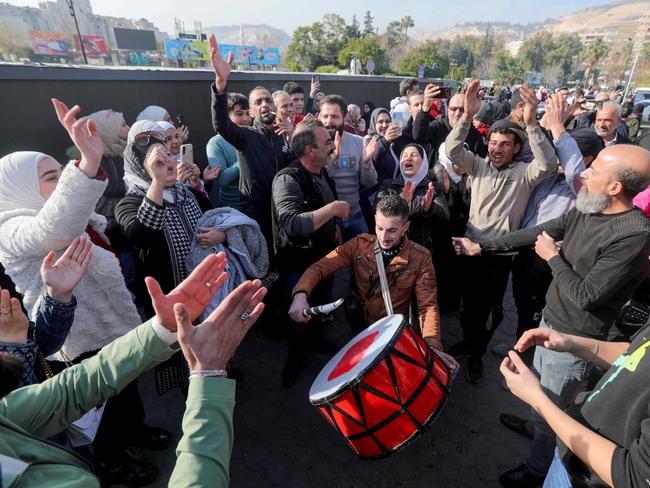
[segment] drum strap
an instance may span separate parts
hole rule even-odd
[[[380,245],[378,239],[376,239],[374,245],[374,252],[378,271],[378,275],[381,286],[382,294],[387,314],[392,316],[393,312],[392,302],[391,298],[387,279]]]

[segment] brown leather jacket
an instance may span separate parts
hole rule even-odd
[[[430,252],[422,246],[405,238],[405,242],[402,251],[391,260],[386,270],[394,312],[409,317],[409,306],[413,297],[417,300],[420,330],[429,345],[441,350],[440,318],[437,298],[435,273]],[[377,268],[374,252],[374,244],[376,237],[368,234],[361,234],[342,245],[312,265],[306,270],[292,291],[294,295],[298,292],[305,292],[308,296],[320,281],[343,268],[352,266],[356,285],[356,290],[361,298],[365,298],[371,286],[378,278]],[[380,287],[378,283],[371,294],[364,302],[364,309],[369,325],[387,315]]]

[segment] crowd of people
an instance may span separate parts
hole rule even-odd
[[[503,300],[510,279],[518,315],[515,344],[493,344],[492,352],[504,357],[500,369],[511,392],[532,406],[529,420],[502,413],[502,425],[533,440],[528,459],[499,477],[503,487],[645,486],[650,473],[648,453],[650,390],[641,380],[650,369],[650,322],[620,322],[631,300],[646,301],[650,268],[650,132],[639,129],[639,112],[615,91],[590,94],[580,87],[537,92],[526,85],[486,90],[476,79],[450,94],[444,87],[407,78],[399,84],[399,95],[383,107],[370,100],[354,105],[340,95],[323,93],[314,78],[309,93],[295,81],[274,92],[258,85],[247,95],[227,91],[232,59],[224,60],[212,35],[209,48],[216,81],[211,86],[212,123],[216,134],[206,145],[207,162],[195,161],[187,145],[192,135],[160,106],[145,107],[130,127],[121,113],[108,109],[80,118],[81,108],[52,99],[55,114],[73,142],[66,165],[41,152],[14,152],[0,159],[0,426],[0,465],[6,486],[105,485],[147,486],[159,476],[156,466],[129,455],[128,447],[163,450],[174,443],[170,432],[144,423],[146,412],[135,381],[145,371],[153,367],[158,394],[179,386],[188,398],[170,486],[226,486],[234,433],[232,426],[238,345],[259,317],[267,330],[286,338],[287,354],[280,381],[290,389],[303,372],[309,351],[334,355],[338,349],[324,335],[332,314],[308,315],[303,310],[335,301],[334,275],[346,268],[345,318],[354,333],[387,316],[379,270],[384,267],[392,305],[456,375],[465,356],[464,376],[470,384],[482,382],[484,354],[503,319]],[[458,316],[464,339],[456,344],[442,344],[441,315]]]

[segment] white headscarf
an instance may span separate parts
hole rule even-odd
[[[102,110],[89,115],[89,118],[94,121],[98,132],[103,139],[108,142],[116,142],[120,140],[120,130],[122,122],[124,118],[122,113],[116,112],[110,109]]]
[[[421,165],[418,170],[414,176],[408,176],[404,175],[402,168],[401,163],[400,164],[400,171],[405,182],[408,181],[412,181],[413,185],[416,186],[426,177],[429,169],[428,164],[428,159],[425,151],[423,147],[419,144],[411,143],[404,147],[400,156],[400,160],[401,162],[401,154],[409,147],[416,147],[422,159]]]
[[[18,151],[10,154],[0,159],[0,212],[19,209],[28,209],[36,211],[40,210],[46,201],[39,191],[38,163],[44,158],[51,157],[43,153],[28,151]]]
[[[139,113],[136,119],[137,121],[146,120],[155,121],[159,120],[163,120],[168,113],[167,110],[162,107],[154,105],[149,105],[151,106],[146,107],[143,111]]]
[[[166,131],[172,129],[176,129],[176,127],[172,124],[170,122],[164,121],[160,120],[162,121],[155,122],[163,129],[161,130]]]
[[[130,128],[127,139],[127,143],[132,143],[138,135],[147,132],[163,132],[162,127],[156,123],[150,120],[139,120],[133,124]]]
[[[447,156],[445,150],[445,141],[439,146],[438,155],[438,160],[442,166],[443,166],[454,183],[458,183],[462,180],[462,176],[456,173],[453,168],[453,164],[451,160]]]

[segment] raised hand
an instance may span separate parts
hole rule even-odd
[[[402,192],[402,197],[410,204],[414,195],[415,187],[412,182],[412,181],[409,180],[405,182]]]
[[[312,79],[312,81],[310,87],[310,92],[309,97],[313,99],[315,96],[320,90],[320,81],[317,81]]]
[[[196,267],[192,273],[175,288],[166,295],[162,291],[160,286],[154,278],[150,277],[145,278],[145,284],[152,300],[152,304],[159,322],[169,330],[175,332],[177,327],[174,309],[174,304],[183,303],[191,321],[197,318],[207,306],[215,293],[223,284],[227,278],[227,274],[223,272],[227,261],[223,252],[217,254],[212,254],[207,257]]]
[[[213,168],[209,165],[207,165],[204,170],[203,173],[203,178],[205,182],[208,182],[219,178],[222,169],[221,166],[217,166]]]
[[[92,243],[84,237],[77,237],[72,242],[61,257],[55,261],[56,255],[55,251],[50,251],[43,261],[41,266],[40,273],[43,281],[46,286],[48,295],[52,298],[63,303],[68,303],[71,301],[73,292],[85,274],[92,257]]]
[[[187,307],[183,302],[174,306],[175,317],[178,330],[178,338],[181,348],[189,366],[190,371],[205,370],[217,370],[224,369],[248,331],[260,316],[264,308],[262,300],[266,293],[266,288],[262,287],[260,280],[244,282],[229,294],[204,322],[197,326],[191,324],[191,317]]]
[[[80,107],[76,105],[69,109],[65,103],[53,98],[51,100],[56,112],[58,120],[68,133],[72,141],[79,150],[81,154],[81,160],[79,165],[79,169],[90,178],[95,178],[99,169],[103,152],[103,143],[96,129],[95,121],[87,118],[82,118],[78,120],[76,118],[80,111]]]
[[[280,136],[285,138],[286,142],[290,142],[295,127],[292,121],[287,117],[286,120],[279,122],[275,124],[275,133]]]
[[[340,155],[341,149],[341,136],[339,132],[337,131],[335,135],[334,146],[334,151],[330,154],[329,159],[331,161],[338,161]]]
[[[21,308],[20,301],[16,298],[12,298],[8,290],[0,289],[0,342],[17,343],[23,344],[27,342],[29,321],[27,317],[23,312]]]
[[[427,112],[429,111],[432,105],[434,100],[440,93],[440,86],[432,84],[428,84],[424,91],[424,98],[422,107],[422,111]]]
[[[182,143],[189,139],[189,129],[184,125],[179,128],[179,135]]]
[[[398,124],[390,124],[385,133],[384,136],[387,142],[391,142],[398,138],[401,134],[402,133],[402,129],[400,125]]]
[[[480,85],[480,80],[473,80],[467,88],[464,103],[464,112],[462,117],[464,121],[472,121],[475,114],[480,110],[483,98],[483,92],[479,93]]]
[[[537,126],[537,107],[539,103],[539,100],[536,95],[534,90],[527,85],[523,85],[520,89],[520,94],[525,104],[523,118],[525,123],[528,128],[533,128]]]
[[[364,149],[364,160],[363,162],[366,167],[370,167],[372,163],[372,158],[377,147],[378,139],[373,137]]]
[[[434,198],[436,194],[436,192],[432,182],[429,182],[427,190],[422,200],[422,206],[425,211],[428,211],[430,208]]]
[[[225,91],[229,75],[232,69],[232,64],[234,59],[234,55],[232,51],[228,54],[228,60],[226,61],[221,57],[215,35],[211,34],[209,39],[210,55],[212,65],[215,76],[215,84],[218,93],[222,93]]]
[[[168,173],[169,167],[172,163],[173,159],[168,153],[168,149],[161,144],[157,144],[147,154],[143,165],[145,169],[155,183],[164,186]]]

